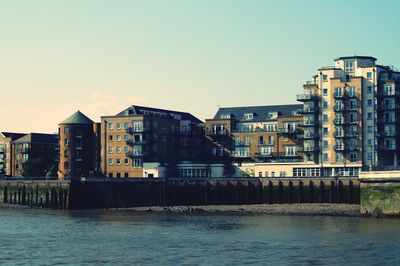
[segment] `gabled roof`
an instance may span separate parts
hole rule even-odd
[[[291,116],[296,115],[297,111],[303,108],[303,104],[290,104],[286,105],[277,105],[259,106],[237,107],[227,107],[219,108],[213,119],[223,119],[223,117],[230,116],[232,118],[242,122],[262,122],[272,120],[276,120],[276,118],[271,119],[267,117],[269,113],[276,113],[280,116]],[[249,120],[244,120],[244,114],[252,114],[254,115],[253,119]]]
[[[20,138],[25,135],[26,135],[26,133],[22,133],[8,132],[0,132],[0,134],[4,136],[6,138],[11,138],[11,140],[14,140]]]
[[[89,118],[85,115],[79,111],[77,111],[69,117],[60,123],[61,124],[93,124],[94,122]]]
[[[168,116],[178,120],[188,120],[196,124],[203,123],[202,121],[191,114],[186,112],[182,112],[155,108],[132,105],[116,115],[117,116],[141,115],[151,115],[168,117]]]
[[[14,143],[44,143],[57,144],[58,142],[58,136],[57,134],[53,134],[35,133],[29,133],[15,140]]]

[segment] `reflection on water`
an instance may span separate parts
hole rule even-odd
[[[346,264],[355,262],[369,264],[399,264],[400,238],[400,220],[390,219],[370,219],[335,217],[301,217],[287,216],[192,214],[154,213],[135,213],[124,211],[61,212],[45,210],[0,210],[0,264],[42,264],[46,265],[61,264],[181,264],[285,264],[289,263],[314,264]]]

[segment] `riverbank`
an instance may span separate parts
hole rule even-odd
[[[161,207],[157,206],[153,207],[138,207],[122,209],[111,209],[116,210],[140,212],[162,212],[185,213],[220,213],[251,214],[285,215],[312,216],[335,216],[360,217],[360,205],[354,204],[260,204],[256,205],[219,205],[197,206],[181,206]]]

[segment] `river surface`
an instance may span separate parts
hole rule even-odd
[[[0,265],[33,265],[76,264],[95,265],[103,264],[110,265],[188,265],[217,265],[269,264],[274,265],[285,264],[340,265],[349,264],[400,265],[400,220],[392,219],[372,219],[337,217],[312,217],[261,215],[147,213],[92,211],[86,212],[72,212],[41,210],[12,210],[0,209]]]

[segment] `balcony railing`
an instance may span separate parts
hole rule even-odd
[[[318,112],[318,109],[314,108],[305,108],[303,109],[298,111],[299,114],[313,114]]]
[[[270,152],[271,153],[263,152],[256,152],[255,155],[255,157],[260,158],[272,158],[276,157],[276,153]]]
[[[398,97],[400,96],[400,92],[398,91],[380,91],[376,93],[377,97]]]
[[[250,153],[248,152],[241,152],[233,151],[231,155],[232,157],[237,158],[248,158],[250,157]]]
[[[300,132],[300,129],[298,128],[291,129],[287,128],[278,128],[278,133],[280,134],[287,135],[296,134]]]
[[[391,131],[383,130],[385,131],[380,131],[378,134],[379,136],[384,137],[392,137],[396,136],[396,131],[394,130],[389,130]]]
[[[391,104],[385,105],[387,104],[382,104],[378,106],[378,110],[384,110],[382,111],[392,110],[399,109],[400,107],[400,105],[398,104]]]
[[[227,129],[223,129],[225,130],[207,130],[206,133],[207,135],[214,136],[220,136],[229,135],[230,131]]]
[[[298,94],[297,97],[297,101],[305,102],[310,101],[315,101],[319,99],[319,96],[316,94]]]
[[[302,153],[303,152],[297,151],[295,152],[282,152],[280,153],[280,157],[286,158],[290,158],[301,157]]]
[[[319,125],[319,121],[317,120],[318,121],[312,120],[304,120],[302,126],[305,127],[312,127],[317,126]]]
[[[275,144],[273,142],[259,141],[258,144],[258,146],[272,146]]]
[[[237,147],[246,147],[250,146],[250,142],[235,142],[234,146]]]
[[[343,145],[334,145],[334,150],[337,151],[344,151],[345,150],[345,146]]]
[[[128,151],[127,153],[126,151],[126,156],[130,158],[136,158],[143,157],[147,155],[147,153],[143,151],[140,152],[136,151]]]
[[[396,123],[396,121],[395,117],[390,117],[388,118],[384,118],[378,119],[378,123],[381,124],[385,124]]]
[[[304,150],[305,153],[314,152],[318,151],[318,147],[314,146],[304,146],[303,150]]]
[[[142,133],[146,131],[147,131],[147,129],[143,127],[128,127],[127,129],[126,127],[126,132],[130,134],[138,133]]]
[[[386,144],[384,145],[380,145],[378,146],[378,150],[383,151],[392,151],[397,150],[397,145],[395,144]]]
[[[126,139],[126,144],[130,146],[135,146],[142,145],[146,144],[146,141],[142,140],[138,141],[136,141],[132,139],[128,139],[127,141]]]
[[[303,133],[303,138],[304,140],[311,139],[315,139],[317,135],[313,133],[305,133],[304,135]]]

